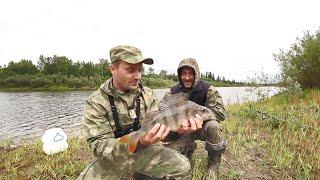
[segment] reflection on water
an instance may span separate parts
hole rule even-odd
[[[82,114],[84,101],[92,92],[43,92],[9,93],[0,92],[0,139],[11,137],[15,140],[18,138],[29,138],[29,136],[35,136],[37,137],[42,135],[46,129],[57,127],[60,127],[67,132],[74,132],[80,129],[81,122],[80,118]]]
[[[69,134],[79,131],[81,128],[81,118],[85,99],[93,92],[86,91],[82,92],[76,91],[78,92],[35,92],[13,93],[0,92],[0,139],[11,137],[16,141],[21,138],[37,137],[42,136],[45,130],[51,128],[60,127]],[[246,92],[246,88],[240,87],[225,87],[221,88],[217,88],[223,98],[225,104],[227,105],[233,103],[242,102],[246,100],[251,100],[255,99],[250,93]],[[155,89],[154,91],[158,99],[161,99],[169,89]],[[272,88],[268,95],[272,95],[279,90],[276,88]]]

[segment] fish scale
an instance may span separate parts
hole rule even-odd
[[[210,116],[212,112],[209,108],[205,107],[188,100],[188,94],[184,93],[178,93],[173,95],[166,97],[159,103],[159,111],[147,113],[145,117],[146,119],[145,123],[141,127],[139,130],[121,137],[119,140],[119,143],[124,144],[126,143],[129,144],[129,153],[133,153],[135,150],[140,137],[146,135],[148,131],[154,127],[154,125],[158,123],[170,128],[171,131],[176,131],[182,127],[182,121],[196,116],[196,114],[200,115],[204,119]]]

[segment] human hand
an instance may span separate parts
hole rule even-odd
[[[153,126],[153,127],[147,134],[141,137],[140,138],[139,140],[141,145],[149,145],[154,144],[161,140],[165,139],[167,135],[168,135],[170,131],[170,127],[166,127],[163,125],[161,125],[158,123]]]
[[[195,114],[197,115],[193,118],[189,118],[189,121],[188,119],[184,120],[182,120],[182,127],[177,129],[177,133],[180,134],[187,134],[197,131],[197,130],[202,128],[203,120],[203,119],[199,114]]]

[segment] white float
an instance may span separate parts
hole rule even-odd
[[[67,134],[63,132],[64,131],[60,128],[53,128],[45,131],[44,135],[42,136],[41,140],[43,144],[43,150],[46,154],[50,155],[55,154],[59,152],[65,151],[68,147],[67,136]]]

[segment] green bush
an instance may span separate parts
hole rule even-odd
[[[170,87],[174,85],[176,83],[173,80],[165,79],[156,78],[152,77],[143,77],[142,80],[142,84],[148,87]]]
[[[274,54],[274,58],[280,65],[283,82],[293,82],[293,85],[296,81],[304,88],[313,88],[320,87],[320,29],[315,34],[311,34],[309,31],[305,32],[303,38],[297,38],[297,42],[292,45],[289,50],[286,51],[282,49],[278,54]]]

